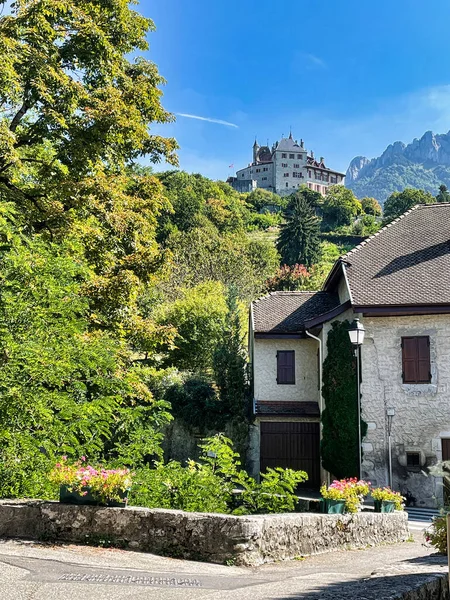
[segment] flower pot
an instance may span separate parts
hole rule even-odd
[[[375,512],[382,513],[390,513],[395,511],[395,503],[394,501],[382,500],[374,500],[374,504]]]
[[[383,500],[382,503],[381,508],[381,512],[384,513],[390,513],[394,512],[395,508],[395,503],[396,502],[392,501]]]
[[[62,485],[60,487],[60,503],[80,505],[98,505],[99,501],[91,494],[89,488],[82,488],[81,492],[74,489],[70,489],[66,486]]]
[[[332,500],[328,499],[327,501],[326,499],[326,504],[327,510],[325,511],[329,514],[343,514],[345,511],[345,500]]]
[[[74,490],[70,490],[67,486],[61,485],[60,488],[60,503],[80,505],[97,505],[95,506],[105,505],[109,507],[119,507],[123,508],[127,506],[128,500],[128,490],[117,492],[121,500],[109,500],[105,504],[99,501],[91,492],[89,487],[84,488],[80,491]]]

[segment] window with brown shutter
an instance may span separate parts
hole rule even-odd
[[[295,384],[295,351],[277,351],[277,384]]]
[[[403,383],[431,383],[430,351],[430,341],[428,336],[417,336],[415,337],[402,337],[402,373]]]

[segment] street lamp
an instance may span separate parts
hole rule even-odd
[[[393,484],[392,461],[392,451],[391,434],[393,417],[395,416],[395,408],[387,408],[386,412],[387,416],[388,434],[388,449],[389,471],[389,485],[392,490],[393,488]]]
[[[365,329],[357,317],[348,330],[351,343],[354,348],[357,361],[357,403],[358,425],[358,451],[359,473],[359,479],[362,475],[362,451],[361,428],[361,405],[360,382],[360,348],[364,341]]]

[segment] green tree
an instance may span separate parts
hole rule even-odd
[[[173,344],[166,347],[166,364],[174,366],[182,370],[195,371],[206,371],[212,369],[214,352],[217,346],[224,325],[227,308],[224,286],[220,282],[210,281],[199,284],[193,288],[183,289],[180,298],[159,308],[160,315],[157,320],[163,325],[171,325],[176,329],[177,333]]]
[[[243,335],[241,319],[242,313],[238,300],[237,290],[230,287],[227,297],[227,312],[224,326],[222,330],[219,342],[214,354],[213,365],[215,378],[219,391],[219,396],[223,410],[230,420],[240,420],[248,414],[249,399],[248,390],[247,356],[243,341]]]
[[[361,198],[361,204],[363,212],[366,214],[374,216],[381,216],[382,212],[382,208],[378,202],[375,198],[367,197]]]
[[[267,190],[260,188],[256,188],[255,190],[246,195],[245,199],[248,204],[256,211],[261,211],[265,208],[270,207],[270,208],[275,207],[281,210],[287,206],[287,200],[274,193],[270,192]]]
[[[300,195],[304,197],[312,208],[317,212],[320,211],[323,204],[323,197],[320,193],[309,188],[306,184],[302,184],[298,190],[292,195]]]
[[[407,188],[401,192],[394,192],[388,197],[384,205],[384,221],[389,222],[398,217],[418,204],[432,204],[435,200],[431,193],[424,190],[418,189]]]
[[[320,258],[321,252],[319,233],[319,222],[307,200],[302,196],[294,196],[290,201],[286,210],[283,215],[286,221],[281,225],[280,232],[277,242],[277,246],[283,264],[292,265],[299,263],[309,266],[318,262]]]
[[[166,403],[155,400],[145,383],[146,369],[134,362],[130,351],[119,337],[101,328],[93,328],[88,300],[79,291],[91,276],[90,269],[82,255],[72,243],[49,244],[38,237],[32,240],[26,238],[16,224],[16,217],[12,208],[0,202],[0,238],[2,242],[0,253],[0,407],[0,496],[48,495],[44,474],[58,453],[79,457],[83,454],[101,456],[109,460],[119,459],[136,464],[148,454],[160,454],[161,428],[169,419]]]
[[[157,276],[165,259],[156,242],[156,224],[161,211],[170,207],[159,180],[146,170],[132,168],[136,161],[145,157],[151,162],[165,160],[176,164],[176,142],[153,133],[152,123],[166,123],[174,118],[162,108],[160,87],[164,82],[154,64],[141,58],[129,59],[135,53],[147,49],[146,34],[154,28],[152,21],[131,10],[127,0],[113,0],[105,3],[88,0],[51,2],[21,0],[12,4],[11,13],[0,17],[0,149],[0,196],[16,206],[30,234],[37,233],[54,242],[71,239],[82,248],[92,270],[92,278],[84,290],[93,310],[105,328],[121,328],[125,335],[143,331],[135,302],[142,284]]]
[[[178,297],[180,288],[191,287],[207,281],[220,281],[226,287],[234,285],[237,289],[241,299],[249,302],[262,290],[265,280],[274,273],[279,263],[279,256],[273,244],[265,240],[253,240],[243,233],[220,233],[212,223],[208,222],[205,226],[191,229],[185,232],[173,231],[167,240],[166,245],[171,254],[172,266],[171,271],[166,281],[162,281],[160,285],[168,299]]]
[[[349,321],[333,323],[327,339],[327,355],[323,367],[323,381],[322,394],[325,401],[325,408],[322,415],[323,434],[321,444],[322,466],[338,479],[357,476],[359,472],[357,394],[356,363],[348,333]],[[363,438],[367,431],[367,424],[361,420],[361,431]]]
[[[446,185],[442,184],[439,188],[439,192],[436,197],[436,202],[441,203],[449,203],[450,201],[450,193]]]
[[[353,219],[362,212],[361,204],[354,195],[351,190],[341,185],[334,185],[329,187],[323,202],[323,222],[329,227],[334,228],[346,225],[350,225]]]

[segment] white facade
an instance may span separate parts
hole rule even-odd
[[[311,339],[255,339],[253,351],[254,371],[254,397],[256,401],[312,401],[319,402],[319,396],[317,366],[317,342]],[[295,350],[295,384],[281,385],[277,384],[277,351]]]

